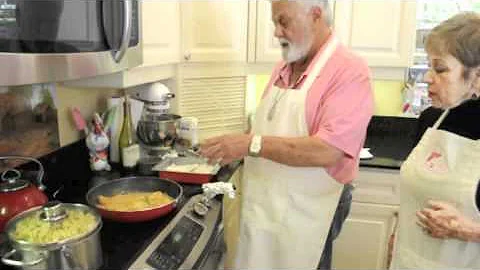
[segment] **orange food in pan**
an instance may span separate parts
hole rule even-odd
[[[112,211],[139,211],[154,208],[171,203],[173,200],[173,198],[166,194],[160,191],[155,192],[133,192],[124,194],[120,194],[111,196],[104,196],[102,195],[98,196],[98,200],[99,204],[96,206]]]

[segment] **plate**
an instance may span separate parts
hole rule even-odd
[[[370,148],[362,148],[362,149],[360,153],[360,159],[362,160],[373,159],[374,157],[374,155],[370,153]]]

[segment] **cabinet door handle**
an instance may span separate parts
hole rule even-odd
[[[184,59],[187,61],[190,61],[191,59],[191,53],[187,53],[184,55]]]
[[[396,212],[394,214],[394,219],[391,233],[388,239],[387,258],[387,269],[389,269],[392,261],[394,244],[399,223],[399,214],[400,213]]]

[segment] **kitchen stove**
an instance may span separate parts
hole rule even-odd
[[[167,226],[161,232],[141,254],[128,269],[216,269],[220,260],[225,247],[223,244],[223,227],[221,223],[221,215],[222,209],[220,201],[213,200],[208,203],[208,207],[202,203],[203,195],[197,195],[190,200]],[[208,253],[209,256],[204,256]]]
[[[136,223],[120,223],[103,219],[103,226],[100,235],[103,258],[103,264],[100,270],[123,269],[133,269],[131,265],[139,259],[151,254],[150,249],[159,247],[160,239],[177,224],[184,225],[184,218],[193,216],[191,209],[192,202],[188,195],[198,193],[199,186],[183,184],[184,196],[180,201],[176,209],[166,216],[151,221]],[[201,242],[194,246],[192,242],[186,244],[183,240],[165,245],[166,241],[162,242],[163,251],[170,252],[176,252],[179,248],[193,246],[191,256],[187,257],[189,265],[194,265],[196,269],[211,269],[216,268],[224,251],[223,234],[221,219],[221,201],[213,199],[206,218],[192,218],[192,222],[199,225],[194,227],[201,230],[200,237]],[[78,187],[64,188],[58,193],[56,198],[63,202],[87,204],[84,196],[88,188]],[[174,265],[166,265],[160,266],[154,263],[148,263],[155,265],[149,269],[189,269],[192,267],[179,268]],[[3,243],[0,249],[5,250],[11,249]],[[13,269],[0,263],[0,268]],[[191,200],[197,200],[203,195],[197,195]],[[178,227],[175,231],[179,231]]]
[[[104,263],[100,269],[128,269],[144,252],[155,239],[163,233],[188,203],[193,194],[198,194],[199,185],[181,184],[185,195],[179,202],[175,210],[163,217],[150,221],[138,223],[122,223],[114,222],[104,219],[100,237]],[[89,169],[88,156],[83,140],[61,149],[39,159],[45,167],[46,176],[44,183],[47,187],[46,192],[50,200],[58,200],[68,203],[79,203],[86,204],[85,196],[91,184],[89,180],[95,178]],[[216,223],[211,237],[205,249],[200,252],[195,268],[212,269],[217,267],[206,263],[216,262],[221,256],[223,246],[221,223]],[[241,163],[234,163],[221,169],[211,182],[228,182]],[[0,254],[9,249],[3,242],[5,236],[0,233]],[[122,172],[118,170],[105,176],[105,182],[112,178],[118,178]],[[0,269],[16,269],[3,265],[0,261]],[[212,204],[221,202],[213,199]],[[149,175],[144,172],[139,175]],[[32,167],[27,164],[26,168]]]
[[[123,223],[115,222],[103,219],[104,223],[100,234],[103,257],[104,262],[100,270],[123,269],[128,269],[139,256],[145,256],[145,251],[154,240],[160,235],[162,235],[175,218],[185,212],[184,206],[189,205],[190,198],[188,194],[193,194],[198,188],[198,186],[192,185],[182,185],[184,192],[184,197],[179,203],[175,211],[165,216],[152,221],[136,223]],[[216,251],[222,249],[223,240],[215,246],[204,246],[201,250],[197,248],[195,251],[198,260],[202,256],[219,253]],[[72,201],[86,204],[85,196],[76,197],[71,195],[61,200],[65,202]],[[213,240],[224,237],[216,232],[212,231],[210,235]],[[214,226],[215,230],[221,225],[215,221],[207,226]],[[215,213],[220,220],[220,214],[216,209]],[[222,205],[214,199],[212,203]],[[168,250],[172,250],[179,247],[169,247]],[[177,268],[162,268],[161,269],[179,269]],[[209,266],[203,269],[211,269]],[[199,265],[200,269],[204,268]]]

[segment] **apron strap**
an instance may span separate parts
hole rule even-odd
[[[314,67],[312,71],[308,76],[305,82],[301,87],[302,91],[308,91],[317,77],[320,73],[327,62],[331,57],[337,47],[338,43],[338,40],[336,36],[333,36],[331,41],[326,45],[326,47],[324,51],[320,57],[316,62]]]
[[[433,127],[432,128],[436,130],[437,129],[438,129],[441,124],[447,116],[448,115],[450,110],[448,109],[446,109],[435,123]]]

